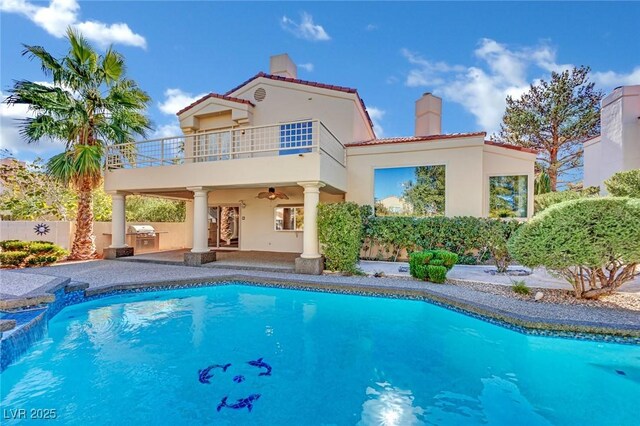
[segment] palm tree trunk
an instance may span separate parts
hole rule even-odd
[[[83,177],[78,192],[78,203],[75,235],[70,256],[70,259],[77,260],[87,260],[95,257],[96,250],[93,232],[93,196],[92,192],[93,188],[92,182],[90,177]]]

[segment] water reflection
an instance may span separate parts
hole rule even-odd
[[[393,386],[387,382],[376,383],[376,387],[367,387],[366,392],[369,399],[363,403],[363,409],[359,425],[372,425],[385,426],[408,425],[416,425],[425,424],[422,420],[424,411],[420,406],[413,406],[414,398],[411,390],[404,390]]]

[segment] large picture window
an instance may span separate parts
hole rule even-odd
[[[528,182],[528,178],[525,174],[520,176],[494,176],[489,178],[489,217],[517,217],[522,218],[527,217]]]
[[[304,210],[302,206],[297,206],[295,207],[277,207],[275,210],[275,230],[280,231],[303,231]]]
[[[436,165],[434,166],[425,166],[377,169],[374,172],[374,186],[375,212],[376,216],[432,216],[445,215],[445,165]]]

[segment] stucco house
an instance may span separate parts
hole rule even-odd
[[[636,169],[640,169],[640,85],[620,86],[604,97],[601,103],[601,134],[584,142],[584,186],[600,186],[601,194],[606,195],[605,181],[617,172]]]
[[[492,200],[499,196],[503,205],[512,206],[513,216],[526,218],[532,216],[535,151],[487,141],[485,132],[441,134],[441,99],[428,93],[416,101],[414,136],[378,139],[364,103],[356,89],[301,80],[297,79],[296,66],[287,54],[271,56],[269,74],[261,72],[223,94],[210,93],[177,113],[183,135],[110,147],[104,185],[113,202],[113,234],[111,247],[105,251],[106,258],[130,254],[132,250],[125,245],[125,200],[127,194],[148,194],[187,201],[188,240],[193,250],[185,255],[185,263],[196,264],[213,260],[212,250],[229,249],[301,253],[295,264],[299,272],[319,273],[322,269],[316,223],[318,203],[350,201],[374,206],[376,198],[416,196],[415,188],[437,182],[433,187],[427,187],[435,200],[415,214],[489,216]]]

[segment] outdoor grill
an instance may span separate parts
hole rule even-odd
[[[127,231],[128,245],[135,248],[136,253],[155,251],[159,250],[159,235],[151,225],[129,225]]]

